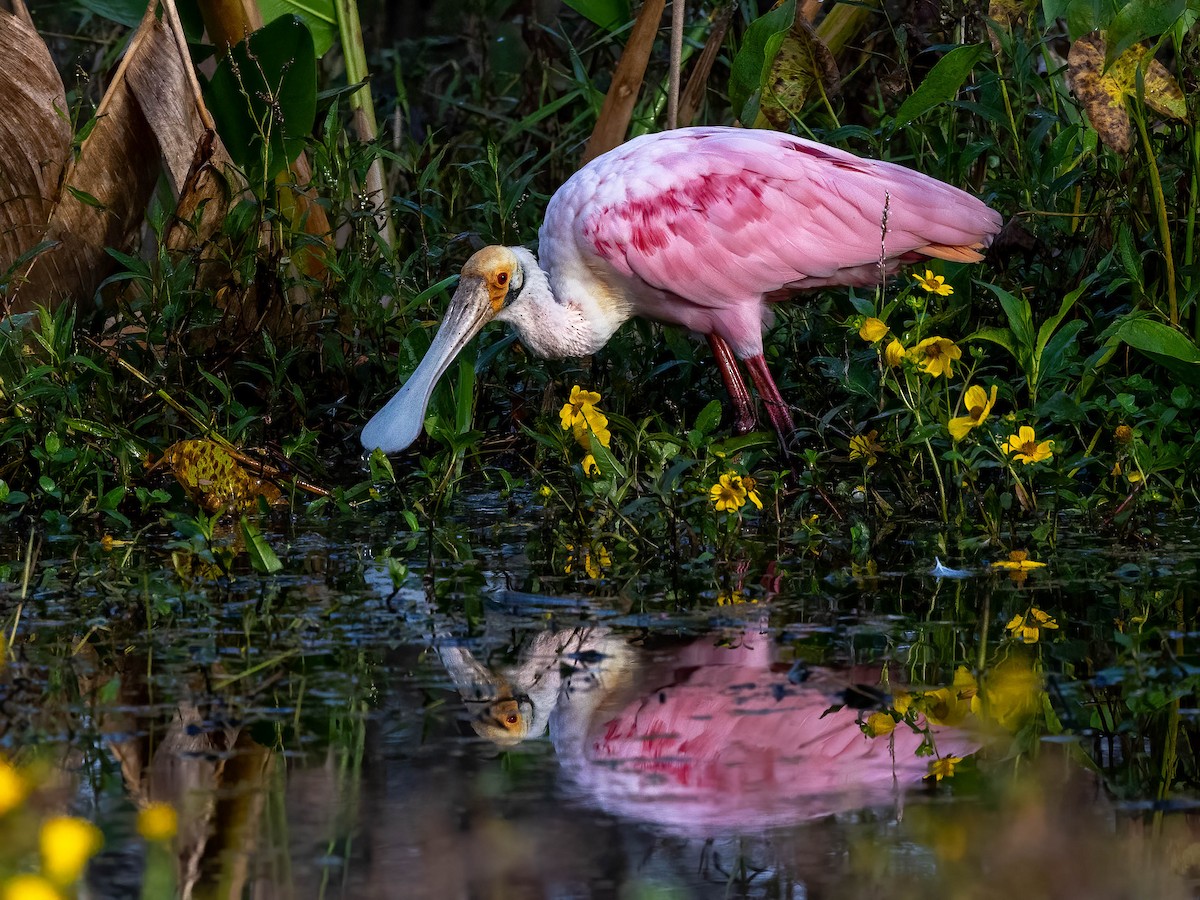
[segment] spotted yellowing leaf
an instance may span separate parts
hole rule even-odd
[[[759,116],[775,128],[786,129],[800,113],[805,103],[819,91],[834,97],[840,90],[840,74],[833,54],[817,35],[809,21],[803,15],[797,15],[776,54],[762,91]],[[756,125],[766,123],[755,121]]]
[[[209,513],[233,510],[250,510],[256,507],[260,497],[269,505],[282,502],[282,493],[274,483],[251,474],[231,453],[212,440],[184,440],[171,445],[155,465],[164,465],[169,468],[190,498]]]
[[[1143,44],[1135,44],[1118,57],[1105,69],[1105,39],[1099,31],[1080,38],[1072,44],[1068,58],[1068,78],[1072,90],[1083,105],[1090,124],[1107,146],[1121,153],[1127,152],[1132,144],[1132,123],[1125,104],[1126,98],[1136,96],[1138,69],[1142,69],[1143,93],[1146,105],[1161,115],[1186,120],[1186,108],[1184,96],[1178,84],[1165,67],[1150,56],[1150,48]]]

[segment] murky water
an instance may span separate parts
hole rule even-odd
[[[427,536],[395,540],[400,526],[385,519],[307,526],[271,538],[285,563],[283,576],[221,575],[174,535],[152,535],[105,551],[98,541],[40,539],[32,580],[21,597],[25,536],[13,535],[3,559],[14,562],[0,597],[14,652],[0,679],[4,750],[14,759],[42,761],[40,804],[97,821],[106,839],[86,878],[91,897],[136,897],[151,855],[133,827],[137,809],[160,800],[181,811],[172,861],[183,895],[199,897],[1192,897],[1200,854],[1195,817],[1197,562],[1193,524],[1157,527],[1169,543],[1064,539],[1047,569],[1004,573],[954,559],[958,577],[932,577],[935,537],[890,540],[890,559],[747,543],[736,560],[612,560],[605,580],[567,576],[553,533],[513,519],[505,504],[476,498],[471,511]],[[1041,626],[1035,643],[1022,641],[1016,616]]]

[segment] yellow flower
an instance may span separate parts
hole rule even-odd
[[[1014,616],[1005,627],[1013,637],[1019,637],[1023,643],[1029,644],[1036,643],[1039,639],[1041,629],[1057,629],[1058,625],[1054,619],[1043,611],[1032,606],[1027,614]]]
[[[875,440],[878,434],[878,430],[873,430],[864,435],[856,435],[850,438],[849,445],[849,458],[853,460],[864,459],[868,467],[874,466],[877,462],[877,453],[884,449]]]
[[[961,350],[952,340],[942,337],[936,336],[920,341],[911,352],[916,359],[918,367],[926,373],[935,377],[941,376],[952,377],[952,362],[961,358],[962,354]]]
[[[1139,470],[1129,471],[1126,477],[1131,484],[1135,484],[1143,480],[1143,476]],[[1112,476],[1120,476],[1123,472],[1123,468],[1121,462],[1117,461],[1111,471]]]
[[[550,497],[552,493],[552,490],[549,485],[544,484],[537,490],[540,497],[546,498]]]
[[[746,492],[746,496],[759,510],[763,509],[763,504],[756,490],[756,481],[752,476],[740,476],[742,484]]]
[[[720,476],[718,483],[713,485],[710,489],[710,498],[718,512],[739,510],[749,499],[759,510],[764,507],[756,491],[756,482],[751,476],[742,476],[734,472],[729,472]]]
[[[591,476],[600,474],[600,470],[593,454],[589,453],[581,461],[582,470],[586,476]]]
[[[560,421],[563,431],[570,430],[578,443],[586,450],[590,450],[590,438],[593,433],[602,446],[608,447],[610,443],[610,434],[607,427],[608,419],[595,407],[601,398],[598,392],[583,390],[576,384],[572,389],[569,402],[560,409]]]
[[[916,281],[919,287],[927,292],[943,296],[948,296],[953,294],[953,287],[947,284],[943,276],[934,274],[931,270],[926,269],[924,275],[913,274],[912,276]]]
[[[47,820],[42,825],[39,842],[43,873],[52,881],[61,886],[71,885],[80,877],[89,859],[101,848],[103,841],[101,833],[95,825],[83,819],[66,816],[59,816]]]
[[[1011,732],[1019,730],[1041,707],[1043,693],[1041,676],[1036,672],[1028,659],[1010,657],[986,673],[983,682],[983,687],[972,708],[977,714]]]
[[[920,707],[924,712],[927,720],[935,725],[954,726],[959,725],[970,711],[972,702],[978,691],[976,679],[966,667],[961,666],[956,670],[953,685],[925,693]]]
[[[992,568],[1015,570],[1021,570],[1045,567],[1045,563],[1036,561],[1029,559],[1027,551],[1019,550],[1014,550],[1009,553],[1009,559],[996,561],[991,564]]]
[[[957,764],[964,760],[959,757],[944,757],[930,761],[930,771],[927,778],[932,778],[935,782],[941,780],[946,777],[952,777]]]
[[[971,385],[965,393],[964,404],[968,414],[962,417],[951,418],[948,424],[949,432],[955,441],[961,440],[971,429],[980,425],[986,420],[996,400],[997,388],[994,384],[989,395],[983,388],[977,385]]]
[[[13,766],[5,760],[0,760],[0,817],[22,803],[28,792],[29,786],[22,774]]]
[[[896,721],[889,713],[883,712],[874,712],[867,719],[863,726],[864,732],[870,737],[877,737],[889,734],[893,731],[896,726]]]
[[[873,317],[869,317],[864,320],[858,332],[861,338],[870,343],[874,343],[882,339],[888,332],[888,326],[880,319]]]
[[[16,875],[3,884],[2,900],[61,900],[61,895],[51,883],[41,876],[27,873]]]
[[[1134,437],[1133,430],[1129,425],[1119,425],[1114,432],[1114,439],[1119,444],[1128,444],[1132,442]]]
[[[592,546],[583,548],[582,559],[583,566],[587,575],[594,579],[600,578],[606,568],[611,567],[611,558],[607,550],[602,544],[597,543]],[[573,568],[579,561],[576,557],[574,544],[567,544],[568,557],[564,569],[564,574],[571,574]]]
[[[718,606],[733,605],[749,603],[757,603],[757,600],[752,599],[748,600],[741,591],[735,590],[731,592],[719,594],[716,601]]]
[[[1034,429],[1029,426],[1021,426],[1017,434],[1011,435],[1005,446],[1005,452],[1026,465],[1050,459],[1053,454],[1053,441],[1048,440],[1038,443]]]
[[[140,811],[137,820],[137,830],[144,839],[154,842],[167,842],[174,838],[178,829],[178,817],[176,811],[169,803],[153,803]]]
[[[887,346],[884,351],[884,357],[888,366],[892,367],[896,367],[900,366],[904,358],[906,351],[904,347],[899,340],[893,339]]]

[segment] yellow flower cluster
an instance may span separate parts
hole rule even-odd
[[[759,510],[763,508],[762,502],[756,491],[756,480],[749,476],[743,476],[735,472],[731,471],[720,476],[719,481],[710,488],[710,498],[718,512],[727,511],[732,512],[740,510],[749,499]]]
[[[587,475],[598,474],[599,468],[592,453],[591,437],[595,437],[601,446],[609,448],[611,437],[608,427],[608,418],[595,406],[602,400],[599,392],[583,390],[579,385],[574,385],[568,401],[560,411],[561,428],[565,431],[570,431],[577,442],[587,453],[582,462],[583,471]]]

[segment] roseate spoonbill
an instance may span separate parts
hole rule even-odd
[[[977,198],[937,180],[898,165],[860,158],[835,148],[774,131],[719,127],[692,127],[638,137],[586,164],[551,197],[539,235],[540,260],[523,247],[488,246],[465,263],[459,285],[427,356],[397,394],[368,423],[360,436],[365,449],[400,452],[419,436],[432,389],[457,354],[484,325],[494,319],[512,324],[529,350],[540,357],[574,357],[596,353],[625,321],[635,315],[684,326],[709,338],[735,409],[735,427],[742,432],[755,426],[751,398],[734,359],[743,361],[782,443],[793,429],[791,414],[769,372],[763,356],[763,329],[771,320],[768,304],[803,288],[874,283],[903,264],[925,257],[972,263],[1000,227],[1001,217]]]

